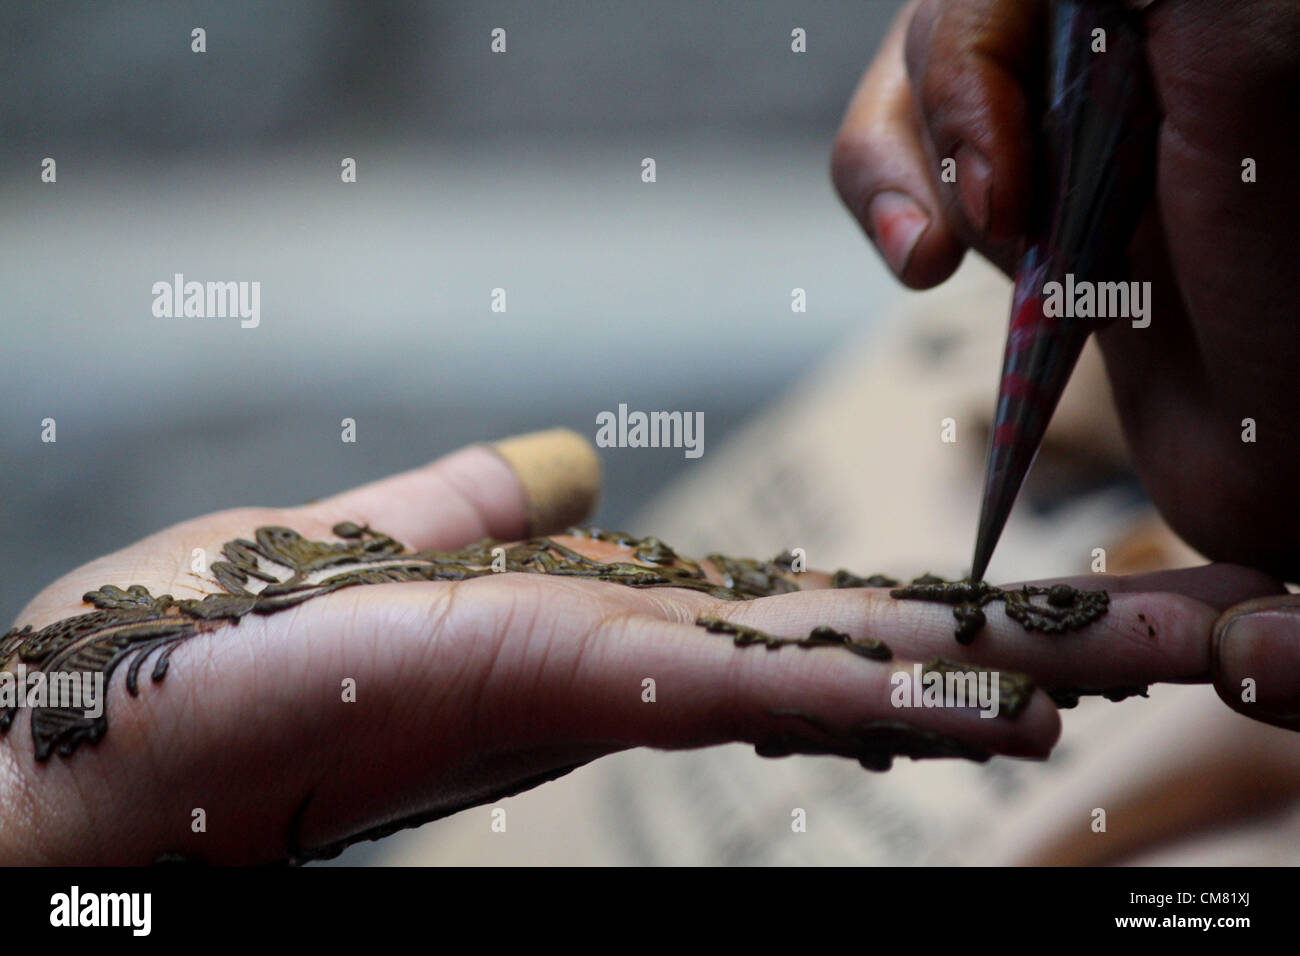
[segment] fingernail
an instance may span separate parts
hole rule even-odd
[[[991,168],[987,160],[975,149],[964,144],[955,151],[957,181],[960,198],[969,222],[982,234],[989,231],[989,196],[991,185]]]
[[[1216,643],[1218,688],[1222,695],[1230,694],[1242,703],[1236,708],[1247,714],[1288,723],[1300,723],[1300,605],[1283,605],[1239,614],[1231,619],[1222,627]]]
[[[892,271],[900,278],[904,274],[920,235],[929,226],[929,219],[917,203],[904,193],[890,190],[880,192],[872,199],[868,209],[868,216],[871,226],[871,235]]]
[[[493,443],[491,447],[507,462],[519,480],[526,496],[530,535],[553,533],[583,520],[594,510],[599,494],[601,475],[599,459],[592,445],[585,437],[569,429],[558,428],[516,436]]]

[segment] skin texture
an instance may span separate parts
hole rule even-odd
[[[1153,312],[1149,329],[1118,322],[1099,334],[1111,389],[1141,481],[1166,520],[1191,546],[1215,560],[1243,564],[1300,582],[1300,514],[1290,503],[1300,475],[1300,455],[1292,438],[1300,407],[1293,371],[1300,359],[1291,285],[1297,261],[1295,223],[1300,216],[1300,185],[1292,173],[1300,143],[1293,118],[1300,107],[1300,6],[1287,0],[1161,0],[1146,11],[1147,59],[1163,115],[1157,139],[1156,190],[1127,252],[1128,279],[1152,282]],[[1024,250],[1035,175],[1034,149],[1047,3],[1043,0],[915,0],[905,6],[850,102],[832,152],[832,178],[841,197],[898,278],[913,289],[930,288],[950,276],[971,248],[1010,274]],[[1300,599],[1273,595],[1226,611],[1212,642],[1216,688],[1227,705],[1256,719],[1300,730]],[[957,183],[942,183],[939,164],[948,156],[957,160]],[[1242,182],[1243,159],[1256,162],[1257,182]],[[1255,442],[1242,441],[1246,418],[1255,423]]]
[[[375,835],[523,790],[606,754],[633,747],[688,748],[745,740],[766,754],[831,752],[880,768],[879,751],[1044,757],[1057,737],[1060,722],[1048,694],[1034,689],[1017,717],[989,720],[970,709],[894,709],[889,702],[891,673],[955,655],[950,606],[893,599],[884,588],[830,588],[830,574],[799,573],[800,590],[740,602],[680,588],[639,589],[598,580],[509,573],[457,581],[410,581],[349,588],[188,639],[174,650],[166,679],[129,698],[119,677],[107,691],[112,732],[68,758],[37,762],[24,712],[0,744],[0,859],[13,863],[146,863],[171,854],[226,863],[276,862],[330,854],[357,834]],[[287,526],[320,541],[342,520],[385,530],[414,549],[457,549],[488,536],[508,541],[524,536],[527,510],[518,480],[499,457],[478,446],[407,473],[302,508],[230,510],[177,525],[71,572],[35,597],[15,623],[36,628],[87,611],[82,595],[109,582],[197,600],[218,589],[188,570],[193,547],[216,555],[223,544],[262,526]],[[986,630],[961,656],[973,664],[1028,675],[1043,688],[1209,680],[1211,635],[1221,609],[1277,588],[1265,575],[1222,566],[1154,578],[1108,579],[1109,613],[1080,632],[1049,637],[1027,631],[991,606]],[[805,641],[822,626],[862,644],[881,640],[893,653],[889,662],[846,651],[821,630],[823,646],[768,649],[696,626],[701,618],[727,621],[792,641]],[[566,542],[601,560],[632,553],[618,542],[574,537]],[[341,703],[342,679],[356,680],[357,703]],[[192,832],[193,809],[206,811],[207,832]],[[641,700],[645,677],[656,680],[656,703]],[[1096,577],[1067,583],[1096,588]]]

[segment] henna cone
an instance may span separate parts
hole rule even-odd
[[[1151,193],[1156,112],[1144,57],[1141,21],[1111,0],[1057,0],[1052,17],[1047,108],[1043,121],[1044,164],[1048,174],[1039,192],[1053,201],[1040,212],[1034,239],[1017,269],[1009,330],[986,467],[985,482],[970,578],[982,580],[998,539],[1088,336],[1109,319],[1073,317],[1068,305],[1076,283],[1125,279],[1123,255]],[[1044,314],[1045,285],[1060,282],[1066,309],[1057,317]],[[1093,52],[1095,29],[1104,30],[1106,52]]]

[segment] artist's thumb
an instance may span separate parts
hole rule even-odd
[[[1211,654],[1214,684],[1222,700],[1238,712],[1264,722],[1300,731],[1300,593],[1252,599],[1229,608],[1217,621],[1213,632]]]

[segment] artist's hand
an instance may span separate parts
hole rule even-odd
[[[296,846],[309,851],[398,819],[449,812],[548,780],[564,769],[630,747],[688,748],[737,741],[778,745],[783,737],[802,737],[852,751],[852,727],[874,720],[901,721],[994,753],[1042,758],[1055,741],[1060,723],[1052,702],[1038,690],[1018,718],[981,718],[975,710],[897,710],[890,705],[890,673],[956,647],[932,634],[913,640],[920,610],[892,604],[881,592],[825,592],[826,601],[798,594],[737,604],[682,590],[637,590],[617,584],[530,574],[495,574],[462,582],[405,582],[351,587],[266,616],[253,614],[178,645],[164,681],[151,683],[145,666],[138,698],[126,695],[122,666],[107,688],[108,733],[98,743],[37,763],[25,710],[0,743],[0,862],[141,863],[172,853],[219,862],[282,861]],[[461,547],[489,535],[506,541],[526,535],[529,509],[518,477],[493,450],[475,446],[420,469],[301,508],[230,510],[177,525],[72,572],[35,597],[16,622],[40,627],[90,610],[81,595],[105,585],[144,585],[153,593],[194,599],[219,590],[208,575],[190,573],[193,548],[216,556],[224,543],[267,525],[289,526],[311,539],[331,540],[337,522],[367,523],[417,549]],[[858,637],[888,636],[897,657],[891,664],[868,660],[838,648],[742,648],[693,624],[702,613],[726,616],[784,636],[803,638],[816,623],[835,623]],[[801,711],[843,735],[829,737],[781,711]],[[355,703],[343,700],[347,680],[355,681]],[[597,553],[611,544],[571,541]],[[654,680],[654,702],[646,701],[646,678]]]
[[[1148,57],[1165,116],[1158,143],[1157,192],[1129,252],[1134,279],[1152,281],[1153,313],[1148,329],[1117,322],[1099,336],[1116,400],[1144,485],[1168,521],[1191,545],[1213,558],[1263,568],[1291,580],[1300,579],[1300,512],[1288,505],[1300,478],[1300,457],[1293,439],[1300,412],[1300,391],[1293,386],[1300,345],[1294,314],[1295,224],[1300,217],[1300,181],[1295,174],[1297,93],[1295,78],[1300,69],[1300,6],[1290,0],[1159,0],[1147,11]],[[1033,182],[1034,92],[1041,84],[1046,0],[920,0],[905,7],[851,102],[831,161],[835,185],[893,270],[909,287],[928,288],[948,278],[970,247],[1010,272],[1020,254]],[[941,160],[955,158],[957,183],[941,181]],[[1254,160],[1257,182],[1242,182],[1245,159]],[[1244,419],[1253,419],[1256,441],[1243,442]]]

